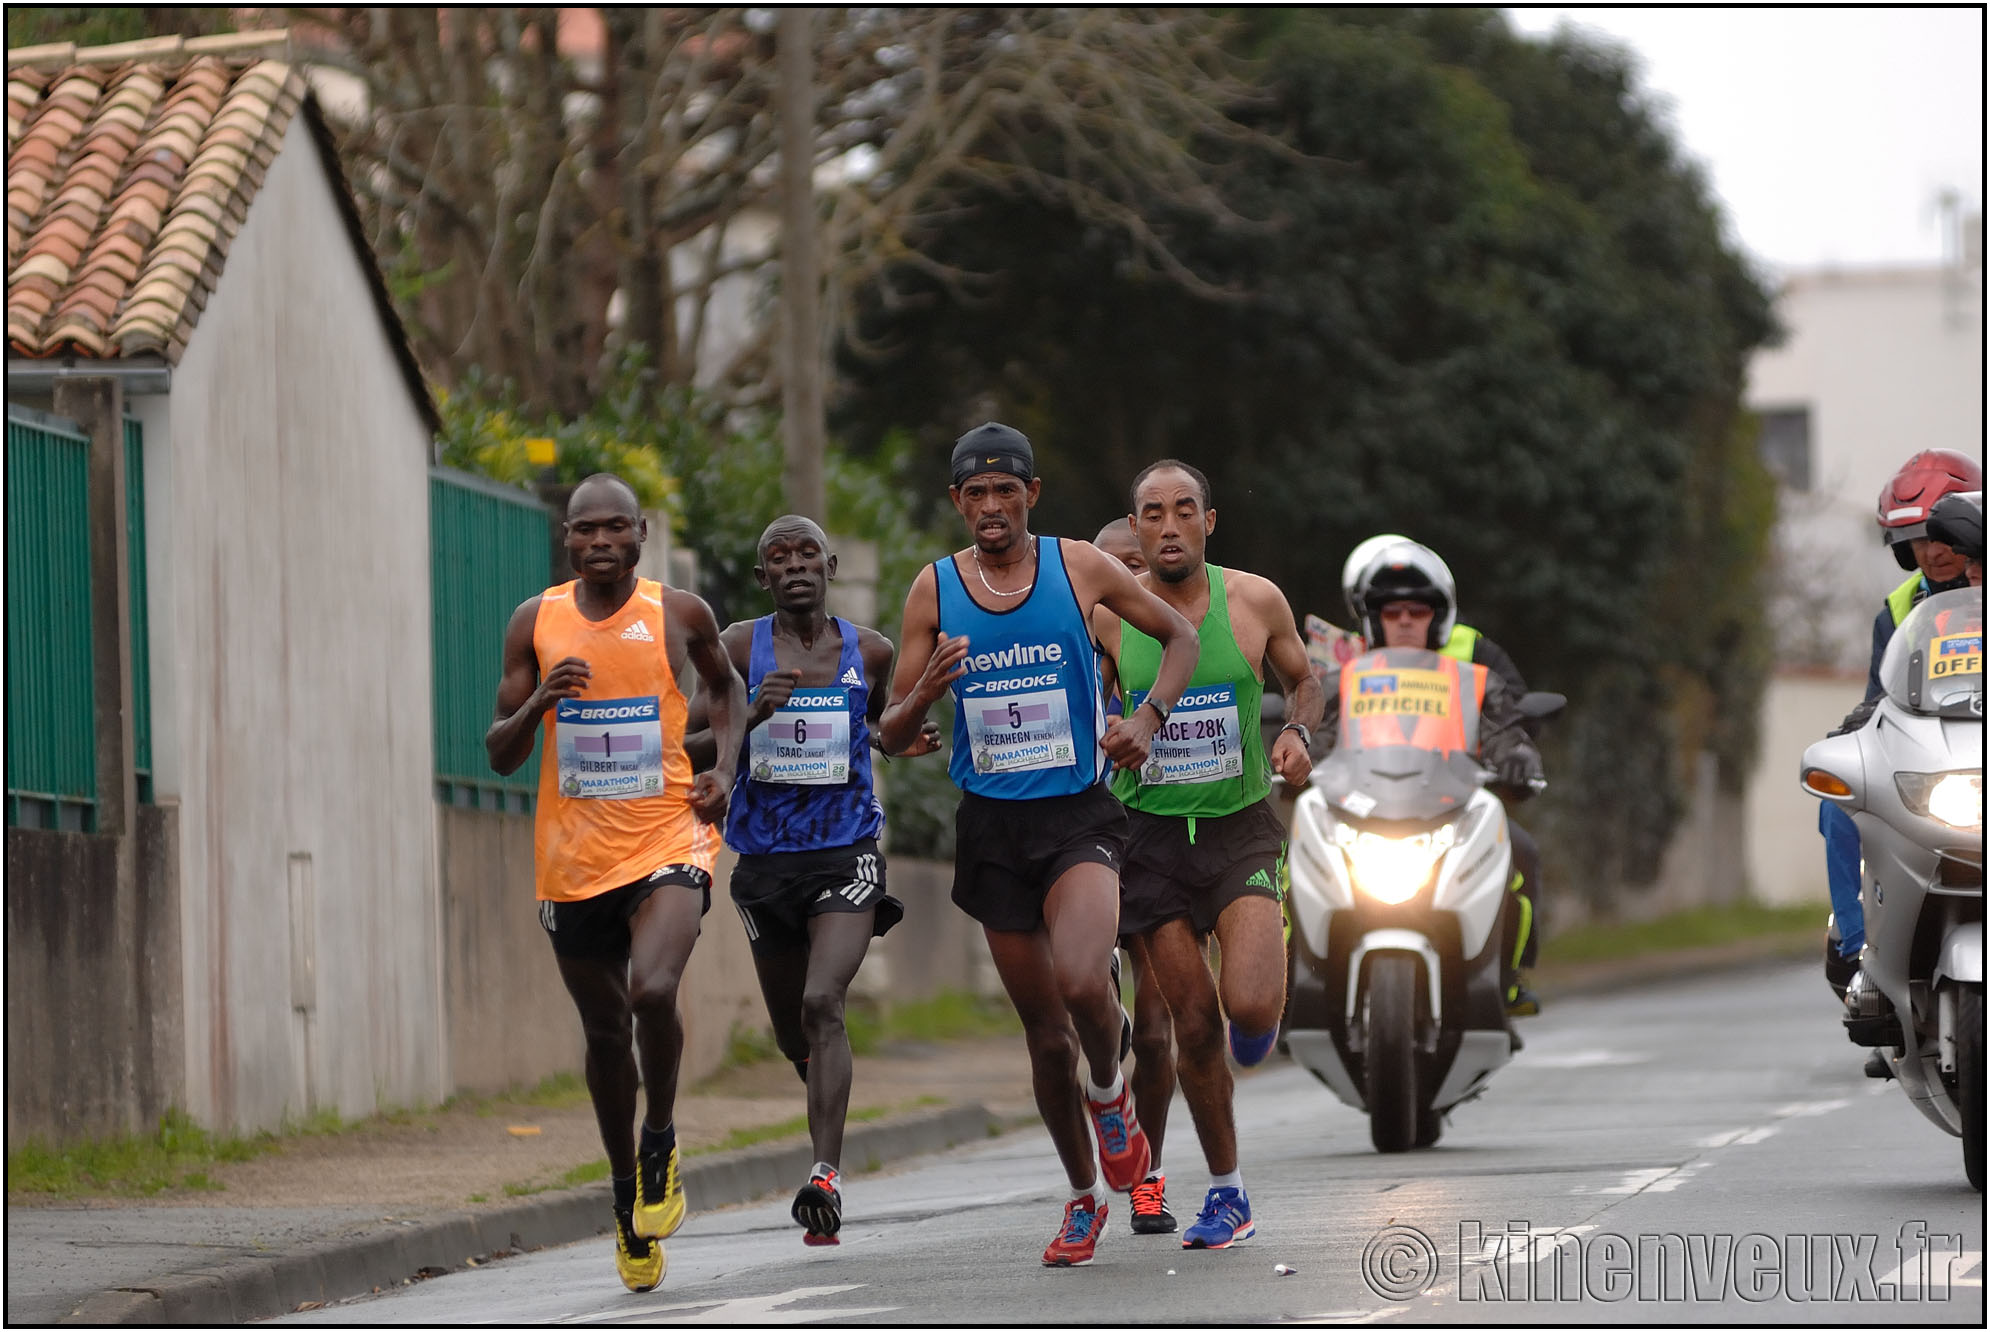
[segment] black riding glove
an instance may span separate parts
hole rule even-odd
[[[1530,747],[1519,747],[1502,758],[1497,765],[1497,777],[1500,784],[1522,791],[1530,790],[1533,783],[1543,778],[1543,770],[1539,755]]]
[[[1856,706],[1841,722],[1838,727],[1829,732],[1830,736],[1844,735],[1861,729],[1867,724],[1876,708],[1877,700],[1865,700]]]

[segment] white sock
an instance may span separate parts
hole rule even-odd
[[[1096,1182],[1095,1185],[1080,1189],[1074,1189],[1072,1195],[1072,1201],[1091,1201],[1095,1204],[1095,1198]]]
[[[1105,1088],[1090,1082],[1089,1073],[1087,1077],[1087,1094],[1094,1104],[1105,1104],[1116,1100],[1122,1093],[1124,1086],[1124,1079],[1121,1073],[1115,1070],[1112,1083]]]
[[[1211,1188],[1232,1188],[1241,1190],[1243,1186],[1240,1168],[1223,1175],[1211,1174]]]

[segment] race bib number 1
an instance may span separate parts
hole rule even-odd
[[[962,703],[975,771],[986,774],[1028,771],[1076,765],[1072,728],[1065,693],[1061,690],[976,697]]]
[[[1228,684],[1219,686],[1191,687],[1180,696],[1167,721],[1154,733],[1148,764],[1141,771],[1141,782],[1147,786],[1207,782],[1243,775],[1243,750],[1235,688]],[[1133,708],[1137,708],[1146,695],[1142,690],[1133,695]]]
[[[848,782],[851,737],[848,690],[841,688],[795,689],[788,702],[774,712],[767,722],[752,731],[748,740],[751,779],[774,784],[840,785]]]
[[[561,792],[569,798],[632,799],[663,795],[663,759],[659,704],[656,695],[608,700],[560,699],[555,712],[556,751]]]
[[[1929,643],[1927,673],[1930,680],[1982,673],[1984,654],[1983,633],[1979,630],[1936,637]]]

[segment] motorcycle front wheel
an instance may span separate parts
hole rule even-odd
[[[1418,1145],[1420,1108],[1416,1062],[1416,963],[1411,957],[1395,954],[1379,956],[1371,963],[1367,1001],[1368,1026],[1364,1055],[1366,1092],[1373,1146],[1382,1153],[1400,1152]]]
[[[1985,1167],[1985,1028],[1984,987],[1980,984],[1965,984],[1960,987],[1957,1008],[1957,1090],[1962,1123],[1962,1141],[1966,1178],[1980,1194],[1984,1189]]]

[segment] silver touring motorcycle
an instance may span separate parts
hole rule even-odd
[[[1512,867],[1505,809],[1475,758],[1477,709],[1436,653],[1389,648],[1360,656],[1342,669],[1354,677],[1344,702],[1339,742],[1296,800],[1289,856],[1292,938],[1285,1039],[1290,1054],[1347,1104],[1369,1115],[1372,1144],[1384,1153],[1433,1145],[1442,1132],[1444,1112],[1480,1093],[1516,1048],[1501,991],[1501,951],[1512,946],[1505,929]],[[1523,715],[1547,718],[1566,702],[1557,694],[1529,694],[1521,703]],[[1365,721],[1368,705],[1383,711]]]
[[[1859,827],[1865,939],[1859,968],[1845,994],[1847,1036],[1856,1044],[1880,1048],[1914,1107],[1944,1131],[1961,1137],[1966,1177],[1977,1190],[1983,1190],[1985,1141],[1983,816],[1984,596],[1980,589],[1958,589],[1928,597],[1899,625],[1881,661],[1884,696],[1862,729],[1812,744],[1802,758],[1801,781],[1808,792],[1843,806]]]

